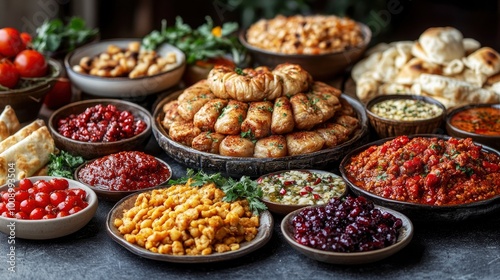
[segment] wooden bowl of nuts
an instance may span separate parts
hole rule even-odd
[[[164,44],[153,51],[142,50],[140,39],[110,39],[88,44],[76,49],[65,57],[64,64],[71,82],[82,91],[88,94],[102,97],[125,98],[144,96],[161,92],[178,84],[184,72],[185,66],[185,55],[181,50],[169,44]]]

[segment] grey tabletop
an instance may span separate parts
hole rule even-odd
[[[0,235],[0,279],[151,279],[260,279],[264,278],[275,279],[420,279],[498,279],[500,275],[500,215],[493,213],[478,219],[457,223],[440,223],[424,222],[414,223],[415,230],[413,240],[403,250],[388,258],[371,264],[355,265],[336,265],[319,262],[309,258],[296,251],[286,243],[280,229],[282,216],[274,215],[274,227],[272,239],[261,248],[245,256],[227,261],[202,264],[184,264],[164,262],[143,258],[132,253],[111,239],[106,232],[105,223],[107,215],[115,203],[102,200],[94,217],[84,228],[68,236],[52,240],[39,241],[15,239],[15,244],[10,244],[6,235]],[[186,167],[174,161],[165,154],[152,135],[145,149],[146,152],[157,155],[171,165],[174,178],[185,175]],[[15,272],[9,272],[9,258],[10,246],[15,246]]]
[[[319,262],[309,258],[295,250],[287,244],[281,232],[280,226],[283,216],[273,214],[274,226],[272,238],[262,248],[242,257],[221,262],[198,264],[183,264],[158,261],[144,258],[134,254],[111,239],[106,230],[106,217],[115,203],[100,199],[97,212],[94,217],[85,227],[73,234],[57,239],[40,241],[15,239],[15,244],[8,240],[8,236],[0,233],[0,279],[188,279],[309,279],[484,279],[500,279],[500,213],[491,213],[483,217],[463,222],[437,223],[430,221],[414,221],[414,235],[412,240],[404,249],[392,256],[374,263],[358,265],[336,265]],[[171,166],[174,178],[185,176],[186,166],[178,163],[168,156],[159,146],[152,134],[143,150],[164,160]],[[162,95],[144,100],[134,100],[151,110]],[[11,246],[15,246],[15,272],[9,271]],[[42,118],[46,118],[51,113],[42,107]],[[330,170],[338,174],[338,165],[332,165]]]

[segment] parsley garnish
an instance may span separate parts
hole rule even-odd
[[[251,211],[256,215],[260,212],[267,210],[267,208],[265,204],[258,199],[262,197],[262,189],[259,188],[256,182],[252,180],[247,176],[242,176],[239,181],[237,181],[231,178],[227,178],[218,173],[212,174],[208,174],[201,170],[195,173],[193,169],[187,169],[186,176],[178,179],[169,181],[169,185],[186,184],[190,179],[191,181],[190,185],[194,187],[202,187],[204,184],[213,183],[219,188],[224,191],[226,195],[223,199],[224,201],[231,202],[240,199],[247,199]]]
[[[51,176],[64,177],[69,179],[73,179],[73,174],[77,167],[84,163],[84,159],[79,156],[74,156],[62,150],[58,155],[52,153],[49,157],[48,170],[48,175]]]

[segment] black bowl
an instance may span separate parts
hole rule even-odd
[[[421,222],[452,222],[468,220],[490,214],[500,209],[500,194],[492,198],[476,202],[464,204],[439,206],[399,201],[378,196],[355,185],[349,178],[346,171],[346,166],[350,164],[352,157],[372,146],[382,144],[395,138],[392,137],[375,141],[357,148],[348,153],[339,166],[342,176],[346,182],[351,192],[359,196],[364,196],[372,200],[376,204],[398,211],[408,216],[412,221]],[[408,136],[409,138],[420,137],[436,137],[441,139],[448,140],[451,136],[432,134],[419,134],[417,135]],[[486,146],[482,146],[482,151],[496,154],[500,156],[500,152]]]

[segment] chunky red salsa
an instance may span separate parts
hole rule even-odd
[[[355,185],[376,195],[394,200],[431,205],[452,205],[469,203],[484,200],[500,194],[500,157],[493,153],[482,151],[482,147],[474,144],[470,138],[464,139],[451,138],[447,140],[436,138],[417,137],[410,139],[406,136],[400,136],[377,146],[375,145],[352,157],[350,163],[346,168],[346,174]]]
[[[88,185],[112,191],[126,191],[142,189],[157,186],[167,181],[171,176],[169,168],[154,157],[143,152],[131,151],[126,151],[113,154],[94,160],[80,169],[77,175],[79,179]]]

